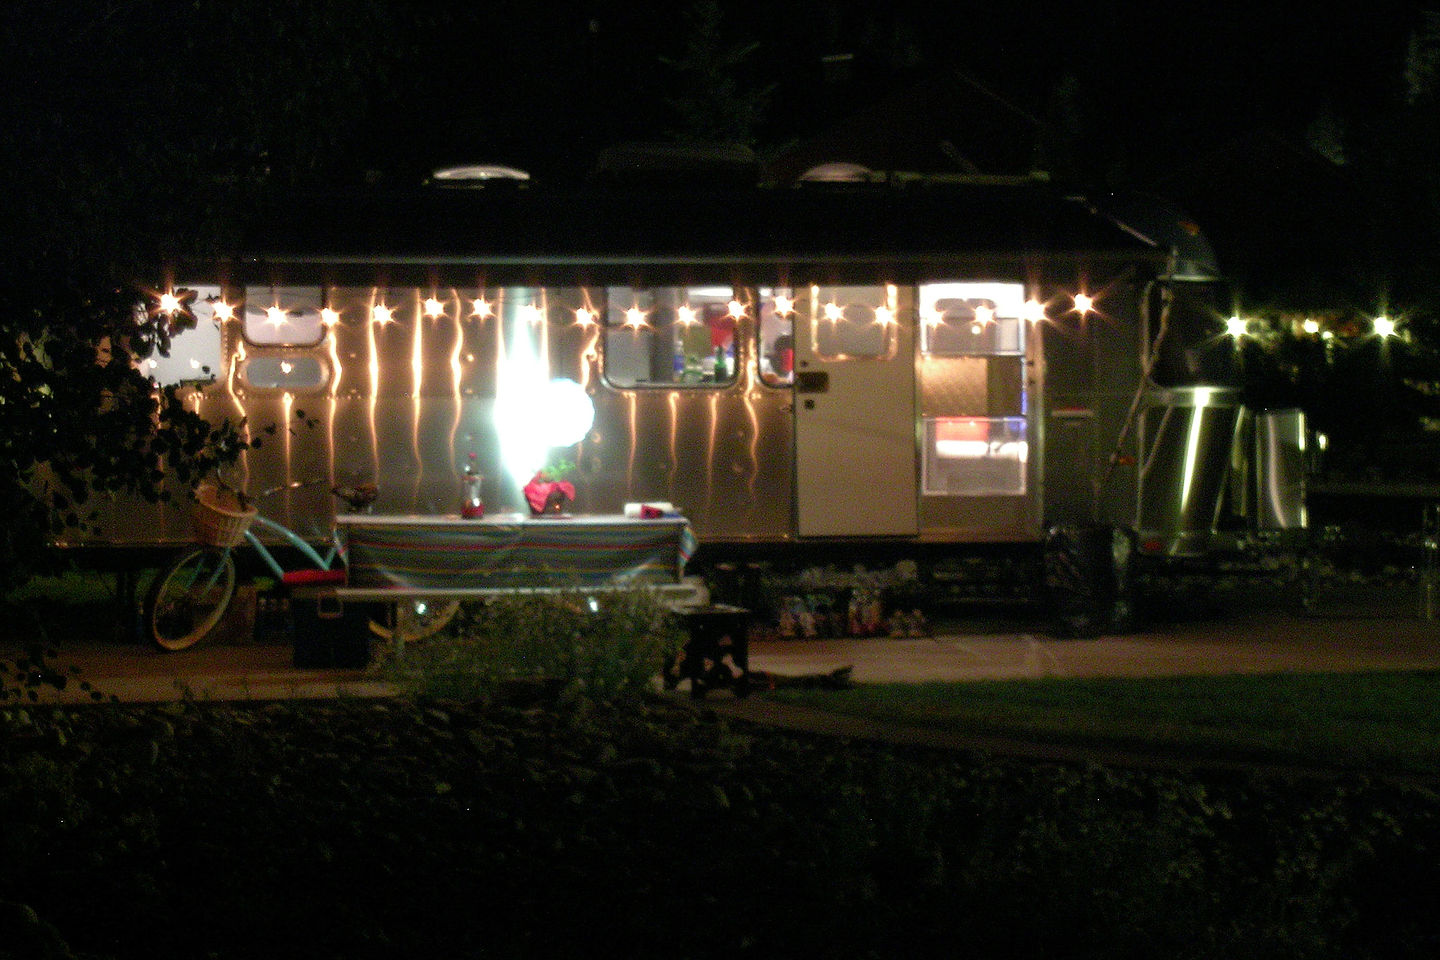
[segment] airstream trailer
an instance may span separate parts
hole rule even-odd
[[[291,425],[239,463],[240,480],[254,490],[307,479],[378,481],[382,513],[454,514],[466,463],[477,463],[488,509],[520,510],[523,483],[555,455],[571,462],[577,512],[618,513],[636,502],[668,502],[687,515],[701,544],[698,569],[763,559],[782,567],[911,564],[921,581],[950,596],[1022,597],[1045,572],[1103,621],[1132,561],[1164,563],[1223,555],[1304,524],[1299,467],[1306,427],[1297,411],[1247,411],[1234,384],[1221,287],[1177,259],[1174,245],[1036,181],[979,183],[811,184],[791,188],[692,190],[611,184],[570,192],[517,184],[380,196],[300,198],[258,215],[246,246],[220,262],[177,264],[163,287],[193,289],[194,327],[176,335],[172,355],[145,360],[157,381],[194,383],[194,406],[208,417]],[[179,511],[140,506],[105,527],[109,539],[156,544],[189,536]],[[267,508],[294,528],[323,539],[335,513],[324,486],[293,488]]]

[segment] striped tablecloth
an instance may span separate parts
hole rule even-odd
[[[484,589],[585,587],[678,583],[697,545],[685,517],[643,519],[612,515],[533,519],[517,513],[474,520],[450,516],[378,515],[346,515],[337,518],[337,529],[347,556],[347,588],[424,590],[438,592]]]

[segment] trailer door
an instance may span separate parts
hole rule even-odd
[[[915,390],[912,325],[897,322],[910,305],[899,303],[896,286],[859,287],[810,287],[807,296],[796,297],[794,400],[797,521],[799,536],[904,536],[918,533],[917,500]]]

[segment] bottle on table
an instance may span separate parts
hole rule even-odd
[[[464,467],[462,479],[462,489],[461,516],[469,520],[484,517],[484,509],[482,497],[482,476],[478,470],[478,459],[476,453],[470,452]]]

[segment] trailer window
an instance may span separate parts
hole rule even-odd
[[[254,357],[246,361],[243,368],[243,379],[251,388],[284,390],[290,393],[317,389],[325,385],[328,379],[327,366],[317,357],[301,355],[281,357],[264,356]]]
[[[159,386],[213,381],[220,374],[223,361],[221,317],[216,310],[225,310],[221,288],[212,286],[186,285],[173,289],[181,307],[165,318],[172,336],[167,357],[157,353],[137,361],[140,370]]]
[[[1024,287],[1017,283],[991,282],[948,282],[920,285],[918,293],[922,353],[933,356],[990,356],[1023,355],[1025,348]]]
[[[815,352],[824,359],[882,359],[892,357],[895,353],[897,309],[895,288],[887,286],[812,286],[809,306],[811,334]]]
[[[924,419],[925,436],[922,492],[932,496],[961,495],[1023,495],[1026,491],[1026,467],[1028,456],[1025,419],[1021,417],[944,417]]]
[[[669,287],[653,288],[609,287],[606,293],[604,354],[603,358],[606,381],[619,388],[655,386],[724,386],[736,381],[737,342],[736,338],[737,320],[751,310],[729,287]]]
[[[316,287],[286,287],[252,286],[246,288],[243,334],[250,343],[263,346],[312,346],[318,344],[323,336],[322,309],[324,305],[323,289]]]
[[[794,327],[795,305],[793,291],[788,288],[763,288],[759,288],[759,358],[761,381],[768,385],[778,387],[788,386],[794,381]]]

